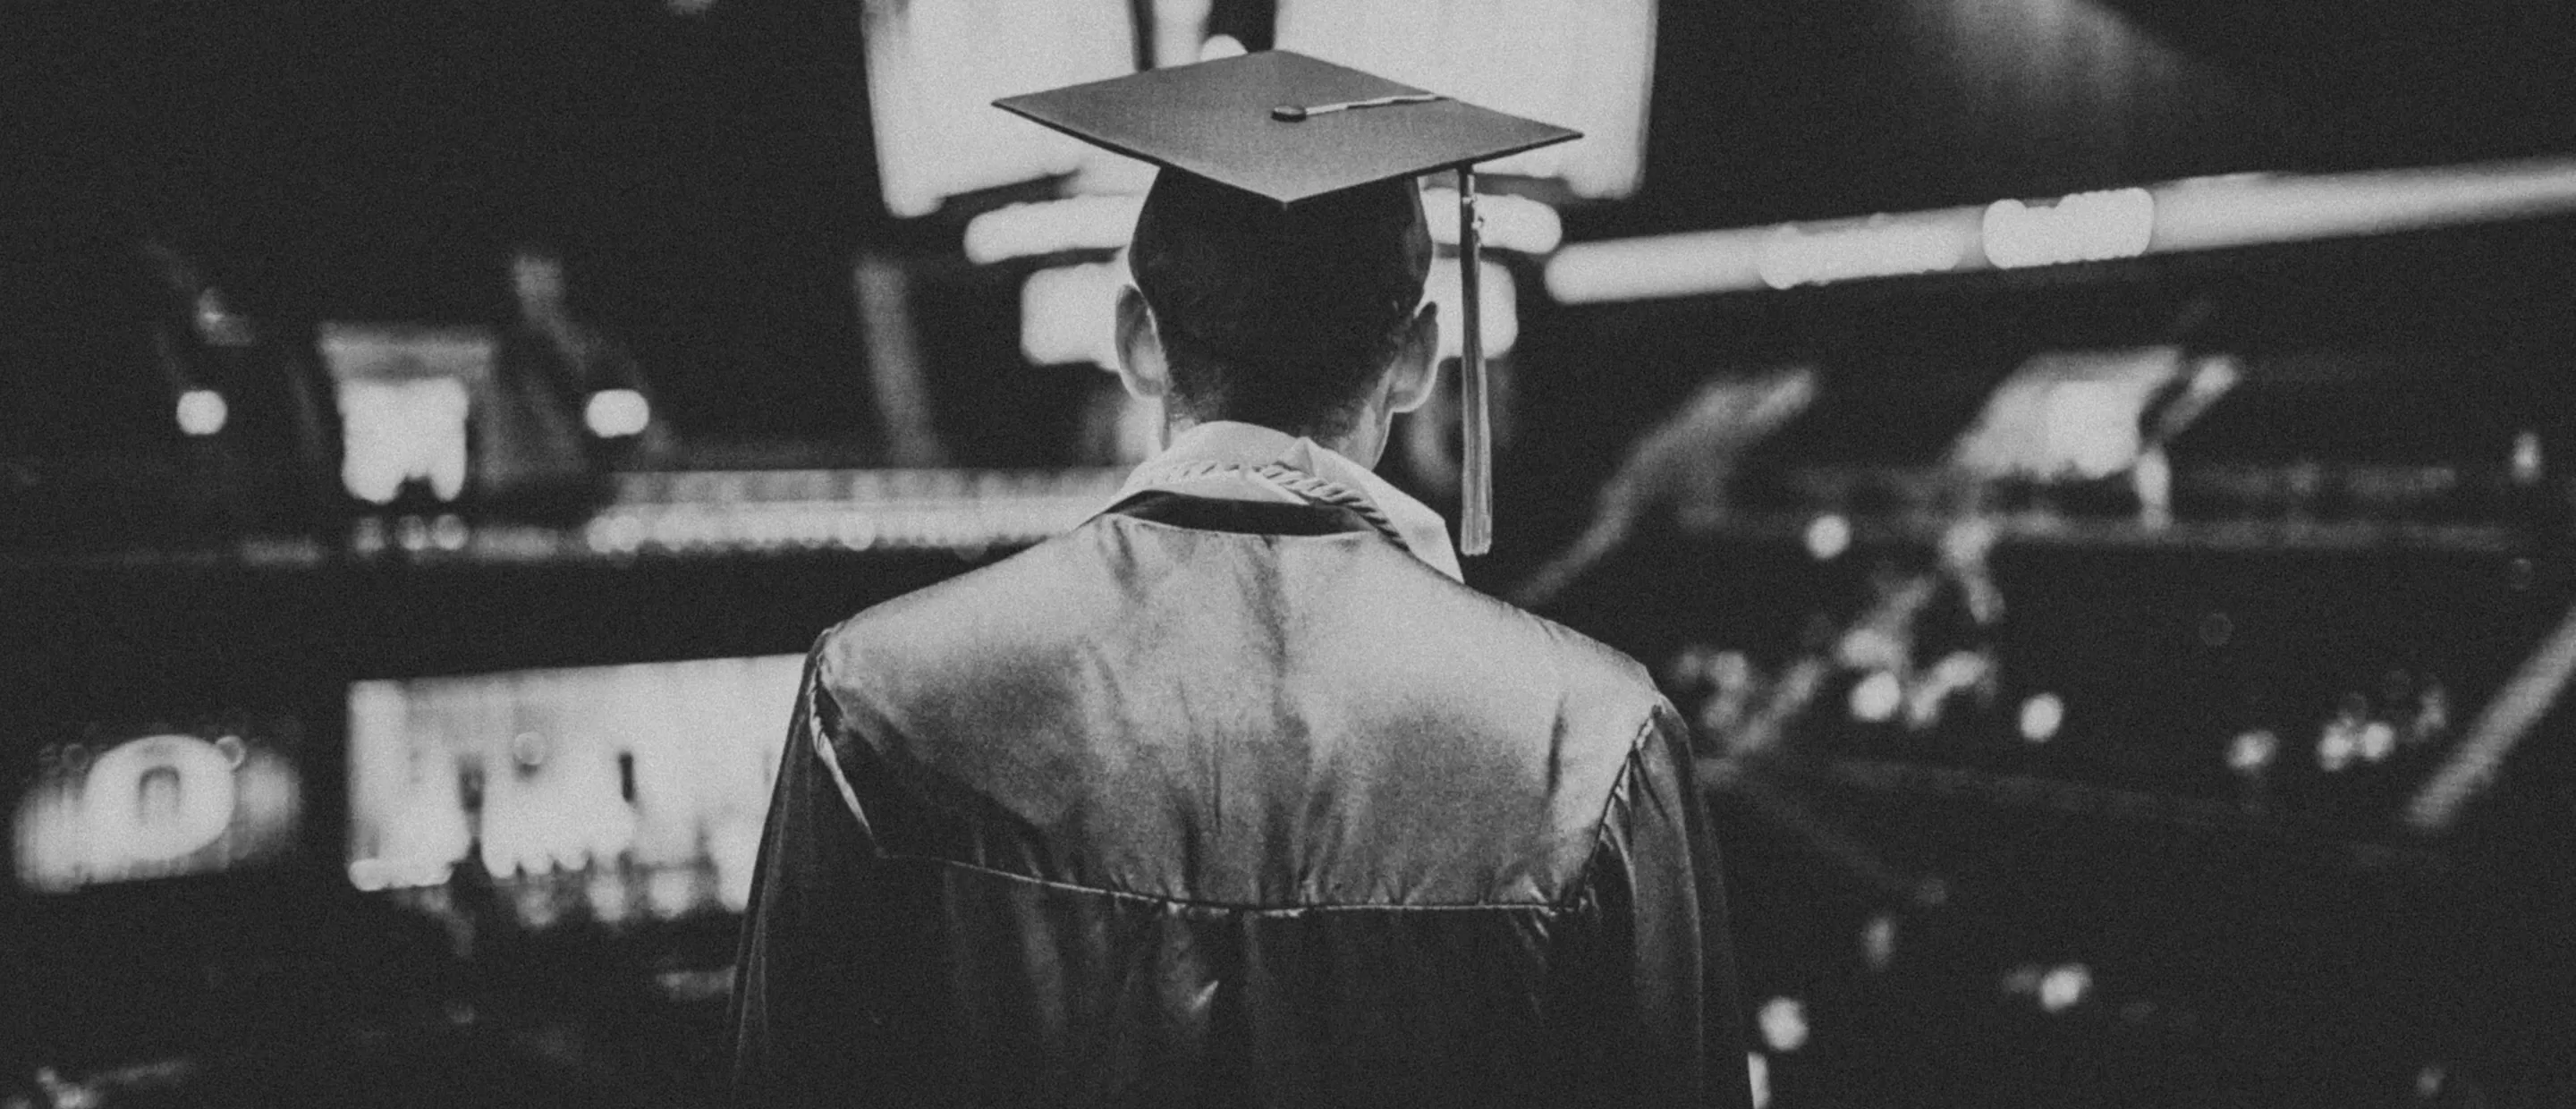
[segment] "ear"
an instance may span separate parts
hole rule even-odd
[[[1426,301],[1409,324],[1397,354],[1388,371],[1386,390],[1387,410],[1393,413],[1409,413],[1422,407],[1433,395],[1438,377],[1437,372],[1440,331],[1436,303]]]
[[[1168,367],[1151,312],[1140,291],[1132,285],[1124,285],[1118,295],[1115,314],[1115,344],[1119,359],[1118,373],[1125,388],[1132,396],[1150,400],[1165,397],[1169,387]]]

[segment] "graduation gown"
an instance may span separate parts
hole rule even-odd
[[[1749,1104],[1715,845],[1692,779],[1685,727],[1633,659],[1448,579],[1342,507],[1211,498],[1148,490],[1029,552],[867,610],[823,635],[810,653],[769,815],[740,953],[733,1017],[734,1094],[738,1105],[1568,1106]]]

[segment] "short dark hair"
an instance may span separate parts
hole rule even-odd
[[[1408,178],[1366,186],[1288,206],[1183,172],[1161,173],[1139,217],[1128,261],[1139,291],[1153,311],[1170,374],[1170,401],[1193,419],[1233,419],[1303,434],[1345,432],[1365,395],[1396,354],[1421,298],[1433,252],[1417,186]]]

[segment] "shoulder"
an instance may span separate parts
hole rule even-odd
[[[1075,550],[1082,545],[1077,533],[1058,536],[989,564],[865,608],[823,632],[814,651],[825,677],[881,674],[889,669],[914,668],[955,653],[977,654],[1065,630],[1069,620],[1101,607],[1095,591],[1080,588],[1080,580],[1098,574]]]
[[[1647,667],[1630,655],[1579,630],[1435,574],[1428,574],[1479,629],[1476,633],[1484,644],[1545,660],[1557,683],[1569,694],[1592,698],[1626,709],[1641,727],[1651,711],[1667,703]]]

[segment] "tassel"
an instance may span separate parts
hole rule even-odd
[[[1458,242],[1462,296],[1461,413],[1463,421],[1461,481],[1461,554],[1479,557],[1489,552],[1492,540],[1492,460],[1489,381],[1481,350],[1480,248],[1474,170],[1464,165],[1458,169],[1460,205]]]

